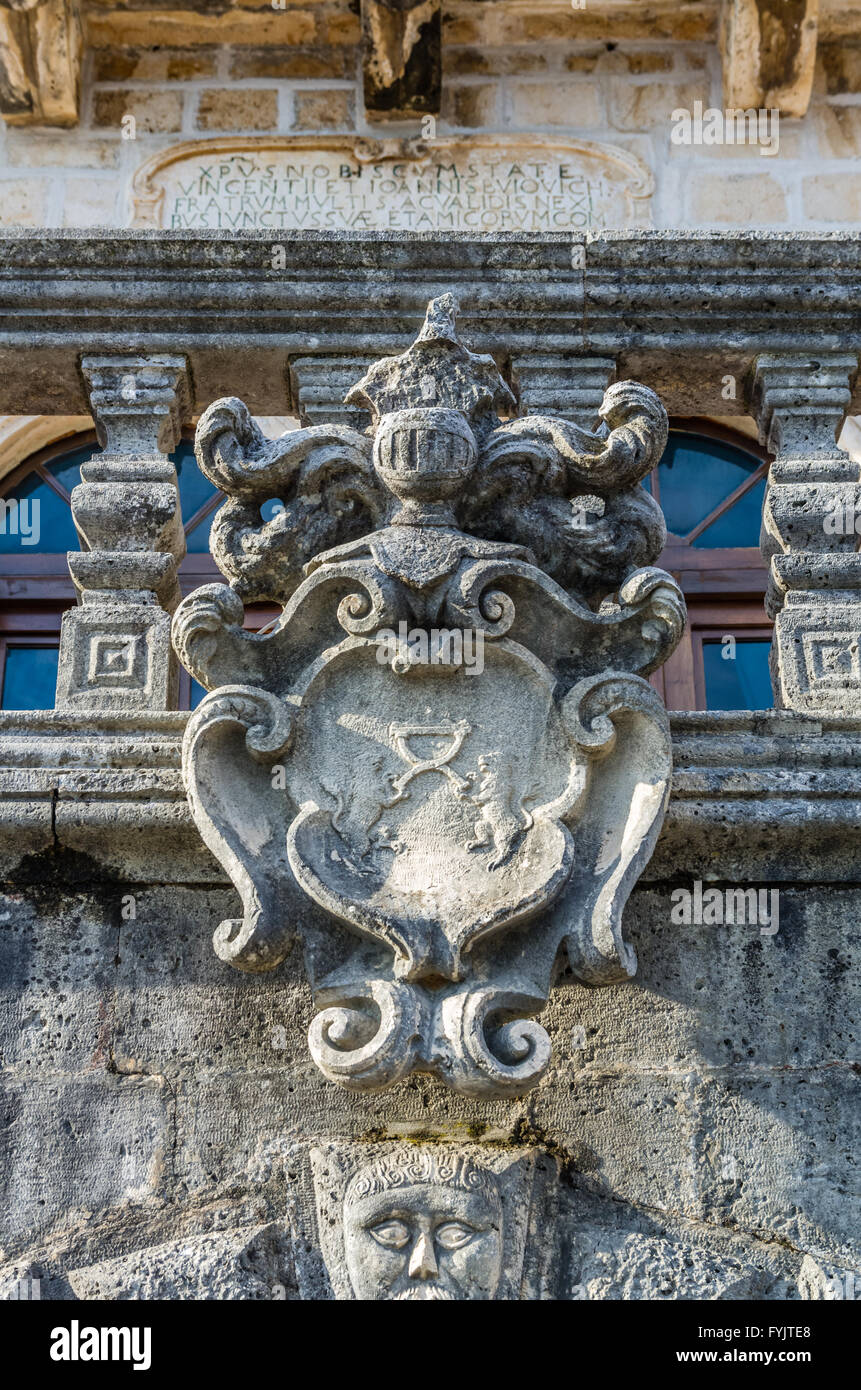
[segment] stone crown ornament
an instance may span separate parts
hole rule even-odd
[[[674,580],[651,565],[666,538],[661,510],[640,484],[666,446],[666,413],[652,390],[624,381],[606,391],[595,434],[549,416],[499,420],[516,405],[491,357],[471,354],[456,337],[454,299],[448,294],[430,304],[422,332],[407,353],[375,364],[347,397],[372,413],[370,432],[319,424],[267,442],[238,399],[216,401],[198,423],[196,447],[200,469],[228,495],[213,528],[213,554],[231,584],[206,586],[186,598],[175,615],[172,638],[181,660],[210,692],[188,721],[182,765],[191,808],[203,838],[240,891],[245,915],[220,925],[213,941],[221,959],[250,972],[275,968],[299,934],[320,1011],[309,1029],[310,1054],[326,1077],[352,1090],[381,1089],[420,1069],[473,1096],[519,1094],[536,1085],[551,1060],[549,1036],[537,1021],[564,953],[577,980],[602,985],[634,975],[636,960],[620,931],[623,907],[655,844],[667,802],[671,765],[667,715],[645,677],[668,657],[684,629],[684,603]],[[284,608],[272,630],[254,636],[243,629],[243,599],[279,601]]]

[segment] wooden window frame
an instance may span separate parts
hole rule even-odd
[[[670,433],[688,433],[714,439],[759,458],[759,467],[684,538],[669,533],[663,552],[655,563],[673,575],[684,592],[688,609],[688,621],[678,648],[651,678],[669,710],[706,710],[706,696],[702,644],[704,637],[733,635],[737,640],[771,640],[772,624],[763,610],[769,572],[758,547],[732,547],[696,548],[690,543],[767,473],[770,457],[762,446],[745,435],[701,417],[677,417],[670,420]],[[658,468],[650,474],[654,497],[659,501]]]
[[[670,422],[670,432],[695,434],[727,444],[760,459],[759,467],[684,538],[669,533],[663,552],[655,564],[673,574],[688,597],[763,599],[766,591],[768,572],[758,547],[722,547],[696,548],[690,543],[766,475],[770,456],[758,442],[740,433],[700,417],[674,417]],[[654,498],[661,503],[657,467],[650,475]]]
[[[6,663],[9,649],[37,648],[59,649],[59,629],[56,630],[56,638],[53,632],[47,631],[43,634],[28,630],[19,632],[12,628],[0,634],[0,712],[4,713],[8,712],[2,702],[4,692]]]

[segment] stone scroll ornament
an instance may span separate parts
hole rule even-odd
[[[640,482],[664,452],[667,430],[665,410],[651,389],[626,381],[607,389],[595,434],[555,417],[500,419],[516,406],[491,357],[470,353],[457,338],[453,297],[432,300],[421,333],[406,353],[376,363],[346,397],[372,415],[369,433],[321,424],[267,441],[238,399],[217,400],[200,418],[195,445],[200,468],[227,496],[213,526],[213,555],[231,584],[204,586],[185,599],[174,617],[173,640],[180,659],[209,693],[188,721],[183,754],[184,777],[194,821],[241,894],[244,916],[221,923],[213,940],[219,958],[246,972],[274,969],[300,935],[318,1011],[308,1034],[312,1058],[326,1077],[353,1091],[381,1090],[415,1071],[431,1072],[463,1094],[518,1095],[536,1085],[552,1059],[549,1037],[536,1018],[565,959],[577,981],[600,986],[634,975],[637,959],[620,931],[623,907],[660,833],[672,765],[667,714],[645,678],[669,656],[684,629],[684,602],[672,577],[651,566],[666,539],[662,513]],[[244,600],[282,604],[278,622],[258,635],[243,630]]]

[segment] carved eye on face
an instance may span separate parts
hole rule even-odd
[[[446,1223],[438,1228],[435,1234],[435,1239],[442,1249],[449,1251],[459,1249],[470,1241],[476,1233],[472,1227],[464,1223],[453,1221]]]
[[[401,1249],[406,1245],[409,1239],[409,1230],[405,1223],[396,1219],[387,1219],[369,1228],[369,1232],[376,1241],[382,1246],[393,1249]]]

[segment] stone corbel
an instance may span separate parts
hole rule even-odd
[[[357,406],[346,403],[344,399],[360,373],[367,368],[368,363],[351,356],[332,354],[320,354],[291,360],[289,373],[290,397],[302,425],[343,424],[362,430],[369,424],[369,414]]]
[[[521,408],[527,414],[538,414],[567,420],[585,430],[591,430],[596,424],[604,395],[616,375],[616,364],[614,358],[577,355],[563,351],[515,357],[513,366],[519,387]]]
[[[817,44],[819,0],[724,0],[721,17],[720,44],[723,67],[723,105],[729,109],[776,108],[786,117],[803,117],[808,109],[813,81]]]
[[[183,421],[191,414],[188,366],[183,356],[143,356],[84,357],[81,366],[99,439],[105,451],[82,465],[82,480],[72,493],[72,516],[85,549],[69,554],[69,566],[82,603],[63,617],[57,697],[59,705],[89,708],[173,708],[176,704],[177,670],[170,646],[170,615],[180,599],[176,568],[186,552],[175,467],[167,457],[179,443]]]
[[[78,0],[0,0],[0,110],[8,125],[27,125],[72,126],[78,123],[82,40]]]
[[[854,520],[861,507],[861,468],[836,444],[851,398],[851,386],[859,365],[856,354],[827,352],[812,354],[759,355],[754,367],[751,410],[758,425],[761,440],[773,454],[763,515],[761,546],[770,571],[765,611],[776,620],[771,659],[776,706],[819,716],[849,716],[861,709],[861,560]]]
[[[370,118],[405,118],[439,113],[441,98],[441,0],[362,0],[364,99],[366,111]]]

